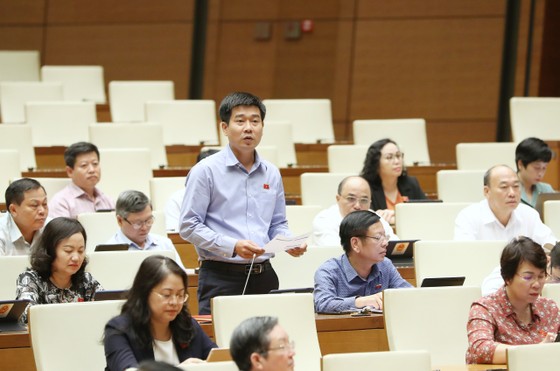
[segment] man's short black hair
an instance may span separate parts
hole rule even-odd
[[[98,148],[94,144],[87,142],[78,142],[73,144],[66,149],[64,153],[64,159],[67,166],[71,168],[74,168],[76,157],[79,155],[87,153],[95,152],[99,160],[100,156]]]
[[[222,101],[219,108],[219,113],[221,121],[229,125],[230,120],[232,111],[235,107],[240,106],[254,106],[258,108],[260,112],[261,118],[264,121],[266,113],[266,109],[260,98],[252,94],[245,92],[233,92],[226,96]]]
[[[8,187],[5,192],[5,200],[6,206],[9,211],[9,205],[14,204],[19,206],[25,198],[25,192],[36,189],[41,188],[46,192],[44,188],[37,180],[30,178],[21,178],[11,183]]]
[[[247,371],[251,370],[251,354],[255,353],[266,354],[270,344],[269,334],[278,323],[277,317],[263,316],[258,317],[252,317],[243,321],[235,329],[232,335],[230,343],[230,353],[240,371]]]
[[[351,250],[351,237],[365,237],[370,226],[380,221],[380,217],[371,211],[367,210],[358,210],[350,213],[341,221],[339,232],[342,246],[347,255]]]

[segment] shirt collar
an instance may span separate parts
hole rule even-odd
[[[515,314],[513,307],[507,295],[505,284],[504,286],[497,291],[498,302],[499,302],[504,314],[508,317]],[[534,322],[541,319],[544,315],[543,309],[538,300],[534,304],[530,304],[532,313],[532,321]]]
[[[229,144],[225,147],[226,153],[226,166],[237,166],[243,169],[245,169],[244,168],[231,149],[230,145]],[[255,149],[255,161],[250,172],[252,172],[259,168],[262,164],[264,168],[264,164],[265,163],[261,162],[260,156],[259,156],[257,151]]]
[[[79,198],[85,195],[85,196],[89,197],[86,192],[75,184],[76,183],[71,182],[68,187],[69,193],[72,197],[77,198]],[[94,191],[94,197],[96,197],[99,195],[98,190],[95,186]]]
[[[363,281],[349,261],[348,257],[346,253],[342,255],[341,259],[342,269],[346,278],[348,282],[350,282],[356,278],[358,278]],[[368,276],[368,280],[372,277],[373,277],[377,274],[379,270],[377,266],[377,264],[374,264]]]
[[[489,204],[487,199],[481,201],[484,205],[481,215],[481,220],[483,224],[490,224],[494,222],[501,224],[492,211]],[[506,226],[513,222],[514,220],[518,222],[519,217],[517,212],[516,214],[516,212],[519,207],[519,204],[512,212],[512,213],[508,222]]]
[[[121,229],[120,228],[117,232],[117,238],[118,242],[122,243],[126,243],[130,246],[136,249],[143,250],[148,250],[150,247],[158,245],[156,241],[152,238],[151,233],[148,234],[143,248],[131,240],[123,233]]]

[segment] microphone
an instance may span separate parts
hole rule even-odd
[[[250,267],[245,284],[243,290],[242,294],[240,295],[244,295],[245,294],[249,279],[252,272],[252,268],[256,257],[256,255],[254,252],[253,255],[251,262]]]

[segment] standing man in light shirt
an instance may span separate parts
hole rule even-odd
[[[362,210],[368,210],[371,203],[371,192],[368,182],[363,178],[359,176],[350,176],[343,179],[339,184],[336,196],[336,203],[328,208],[318,213],[313,222],[313,229],[311,245],[322,246],[338,246],[341,244],[339,232],[340,224],[344,217],[353,211]],[[398,238],[394,233],[390,225],[385,219],[381,218],[380,222],[390,240],[397,240]]]
[[[190,170],[186,180],[185,196],[182,204],[180,222],[180,236],[195,246],[201,262],[199,274],[198,297],[200,314],[210,314],[210,302],[213,297],[223,295],[262,294],[279,287],[278,278],[269,260],[274,254],[266,253],[263,246],[278,235],[291,236],[286,218],[284,190],[279,170],[271,163],[261,158],[255,149],[260,142],[262,136],[266,109],[258,97],[248,93],[237,92],[224,97],[219,109],[222,129],[230,144],[217,153],[202,160]],[[293,256],[301,256],[306,250],[307,244],[286,251]]]
[[[34,179],[28,178],[22,178],[11,183],[5,192],[5,198],[8,211],[0,217],[0,255],[26,255],[30,253],[31,247],[35,245],[39,238],[48,216],[48,208],[46,192],[39,182]]]
[[[175,255],[175,260],[180,267],[185,269],[180,257],[175,248],[171,240],[166,236],[161,236],[150,232],[155,219],[152,212],[152,206],[148,197],[142,192],[134,190],[128,190],[120,194],[116,204],[116,218],[120,229],[106,244],[129,244],[129,251],[135,251],[162,250],[173,251]]]
[[[67,148],[64,154],[67,175],[72,181],[71,183],[52,197],[49,203],[49,216],[53,218],[61,216],[75,218],[81,213],[94,212],[101,210],[112,210],[115,206],[114,201],[102,192],[96,186],[101,179],[100,158],[98,149],[94,144],[86,142],[79,142],[73,144]]]

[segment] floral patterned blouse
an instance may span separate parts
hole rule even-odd
[[[494,293],[480,299],[472,304],[467,325],[468,339],[469,344],[466,355],[466,363],[492,363],[495,350],[499,344],[516,345],[540,343],[548,332],[557,333],[560,328],[560,322],[559,309],[554,301],[540,296],[531,307],[532,311],[532,318],[530,323],[526,325],[519,321],[507,296],[505,286]]]
[[[57,287],[49,280],[43,280],[36,270],[28,269],[19,275],[17,280],[16,299],[25,299],[30,300],[30,305],[41,304],[63,303],[93,301],[94,292],[104,290],[98,281],[94,279],[90,273],[85,272],[83,282],[79,283],[77,287],[73,286],[66,289],[61,289]],[[27,323],[27,309],[20,320]]]

